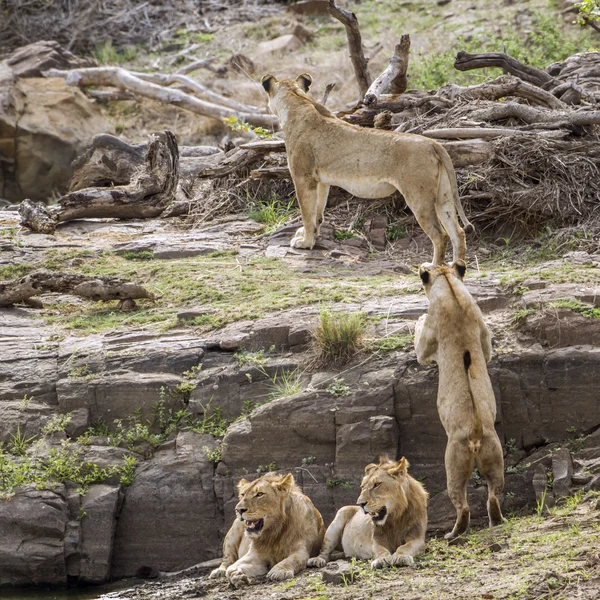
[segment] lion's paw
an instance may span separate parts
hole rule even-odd
[[[314,237],[312,240],[307,238],[305,234],[305,228],[301,226],[296,232],[290,243],[291,248],[304,249],[311,249],[314,245]]]
[[[319,557],[310,558],[307,562],[307,567],[312,568],[320,568],[324,567],[327,563],[327,561],[323,558],[319,556]]]
[[[415,564],[412,556],[404,554],[393,554],[389,564],[395,566],[409,566]]]
[[[267,575],[267,579],[274,581],[281,581],[286,579],[290,579],[294,577],[294,571],[291,569],[283,568],[276,566],[269,571]]]
[[[215,569],[210,573],[209,578],[213,579],[217,579],[226,577],[226,569],[222,567],[218,567],[220,568]]]
[[[383,556],[376,559],[372,561],[371,566],[372,569],[376,569],[383,568],[392,564],[391,559],[392,561],[392,556],[390,555],[386,555],[388,556]]]
[[[250,581],[247,575],[241,569],[237,568],[231,569],[231,567],[227,569],[226,574],[227,578],[232,585],[237,588],[241,587],[245,585],[249,585]]]

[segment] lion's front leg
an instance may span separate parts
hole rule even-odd
[[[324,221],[324,212],[327,202],[330,186],[322,183],[317,184],[317,200],[316,223],[316,236],[318,236],[320,232],[321,227]]]
[[[268,562],[253,550],[251,550],[232,565],[227,568],[226,572],[226,576],[230,583],[237,588],[250,583],[251,579],[268,573]]]
[[[389,550],[385,547],[374,541],[373,546],[373,555],[374,559],[371,563],[371,567],[374,569],[381,568],[391,565],[392,556]]]
[[[390,564],[397,566],[408,566],[414,564],[414,557],[422,551],[425,546],[424,536],[413,539],[398,547],[392,555]]]
[[[429,364],[436,359],[437,351],[437,338],[433,329],[429,324],[429,319],[427,314],[423,314],[418,320],[415,326],[414,344],[418,362],[424,365]]]
[[[299,179],[294,181],[301,212],[303,225],[296,233],[291,241],[290,246],[295,248],[304,249],[312,249],[316,240],[317,218],[317,182],[311,180]]]
[[[274,581],[278,581],[291,578],[301,571],[305,569],[309,557],[309,553],[305,548],[301,548],[282,561],[276,564],[267,574],[267,578]]]

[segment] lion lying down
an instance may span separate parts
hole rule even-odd
[[[322,517],[309,498],[303,494],[296,485],[291,474],[280,476],[271,472],[252,482],[243,479],[238,483],[239,501],[235,509],[239,518],[234,521],[224,541],[224,558],[222,564],[210,574],[210,578],[226,576],[235,587],[248,582],[252,578],[266,574],[269,580],[280,580],[291,578],[306,567],[307,560],[319,552],[325,531]]]
[[[388,565],[409,565],[413,563],[413,557],[421,551],[425,545],[425,536],[427,524],[427,507],[428,495],[421,484],[409,475],[407,471],[409,465],[404,457],[398,463],[381,456],[379,464],[370,464],[366,467],[357,506],[345,506],[338,511],[335,518],[327,530],[321,551],[318,557],[309,559],[307,567],[322,567],[327,563],[332,552],[340,547],[347,557],[355,557],[361,559],[372,559],[371,568],[379,568]]]
[[[486,364],[491,358],[492,349],[489,331],[484,322],[480,309],[463,283],[466,266],[463,261],[456,261],[452,266],[433,269],[423,264],[419,271],[429,302],[428,314],[420,317],[415,329],[415,348],[419,364],[430,364],[433,360],[439,365],[438,412],[448,437],[445,460],[449,496],[457,511],[457,518],[454,528],[445,538],[452,539],[464,533],[469,526],[470,514],[466,490],[475,463],[488,485],[488,510],[490,527],[503,522],[499,501],[504,485],[504,468],[502,448],[494,426],[496,414],[496,403]]]

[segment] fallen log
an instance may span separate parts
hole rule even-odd
[[[362,41],[357,18],[354,13],[336,5],[335,0],[329,0],[329,11],[331,15],[342,23],[345,27],[348,40],[350,55],[359,89],[360,97],[364,97],[371,84],[371,77],[367,68],[368,62],[364,55],[362,45]]]
[[[150,136],[143,166],[128,185],[109,187],[91,187],[71,192],[61,198],[56,205],[50,206],[25,200],[19,208],[21,224],[36,232],[52,233],[59,222],[82,218],[147,218],[159,216],[174,198],[179,178],[179,154],[175,137],[169,130],[159,134]]]
[[[369,87],[364,97],[363,102],[366,106],[375,107],[382,93],[402,94],[406,89],[408,84],[407,75],[408,61],[409,63],[410,37],[408,34],[402,34],[400,43],[395,46],[394,54],[391,58],[388,66],[374,82]]]
[[[5,282],[0,282],[0,306],[9,306],[26,301],[31,298],[48,292],[72,294],[95,301],[103,301],[117,300],[121,302],[144,298],[152,299],[153,295],[140,285],[119,277],[107,276],[92,276],[77,274],[36,271],[15,281]],[[131,308],[130,302],[128,308]]]
[[[98,67],[96,68],[76,69],[67,71],[55,69],[51,69],[42,73],[47,77],[60,77],[65,78],[67,84],[83,87],[114,87],[165,103],[174,105],[194,113],[220,120],[233,116],[256,126],[278,128],[278,120],[274,115],[241,111],[212,103],[186,93],[178,89],[166,88],[150,81],[145,81],[126,70],[120,67]]]
[[[492,105],[486,108],[474,110],[471,114],[471,119],[492,122],[512,118],[517,118],[528,124],[539,124],[560,123],[566,126],[578,126],[595,125],[600,124],[600,111],[588,110],[547,110],[516,103],[512,102],[505,102]]]

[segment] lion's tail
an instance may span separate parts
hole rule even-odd
[[[450,157],[445,149],[440,145],[436,143],[434,146],[436,153],[443,166],[449,180],[457,212],[464,226],[465,233],[470,233],[474,231],[474,227],[468,220],[466,216],[460,200],[456,177],[455,171]],[[441,188],[441,178],[440,176],[439,184],[439,188]]]
[[[467,377],[469,394],[471,399],[473,411],[473,424],[468,439],[469,451],[475,453],[479,452],[483,435],[483,430],[479,408],[472,391],[471,376],[470,372],[471,362],[471,356],[470,351],[466,350],[463,356],[465,370]]]

